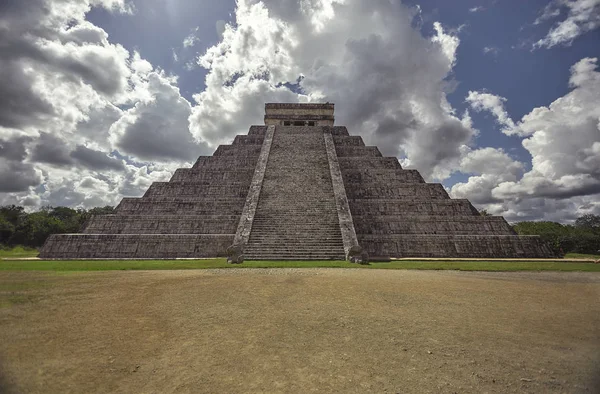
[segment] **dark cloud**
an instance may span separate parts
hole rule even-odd
[[[26,144],[32,141],[32,137],[23,136],[8,140],[0,139],[0,156],[14,161],[22,161],[26,158],[27,154],[26,148]]]
[[[121,171],[125,169],[124,164],[119,160],[108,156],[106,153],[88,148],[82,145],[77,145],[76,149],[70,153],[71,157],[92,170],[114,170]]]
[[[54,111],[53,106],[32,90],[31,80],[31,76],[24,75],[23,66],[16,62],[3,60],[10,55],[3,51],[1,47],[2,43],[0,38],[0,125],[9,128],[19,128],[25,126],[39,124],[44,117],[51,115]]]
[[[41,178],[37,172],[34,169],[33,165],[16,161],[10,161],[0,157],[0,192],[6,193],[27,191],[30,186],[38,186],[41,182]]]
[[[191,161],[198,157],[203,150],[194,140],[192,136],[186,128],[184,134],[180,129],[176,136],[172,135],[174,131],[172,121],[173,120],[151,111],[140,112],[134,123],[128,124],[124,134],[117,144],[120,149],[143,160],[167,160],[172,159],[187,160]]]
[[[66,141],[56,137],[48,133],[41,132],[39,138],[33,148],[31,154],[31,161],[36,162],[40,162],[58,166],[65,166],[72,165],[73,161],[70,156]]]

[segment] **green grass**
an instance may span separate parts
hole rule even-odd
[[[15,246],[15,247],[4,249],[6,248],[0,248],[0,258],[20,258],[33,257],[37,257],[39,252],[36,248],[28,248],[21,246]]]
[[[39,260],[20,261],[16,260],[6,260],[0,261],[0,271],[95,271],[118,270],[169,270],[192,269],[231,268],[310,268],[318,267],[335,268],[381,269],[445,270],[476,271],[575,271],[600,272],[600,264],[587,263],[547,262],[476,261],[396,261],[361,265],[353,264],[343,261],[249,261],[239,265],[228,264],[225,259],[209,259],[205,260],[53,260],[49,261]]]
[[[589,254],[571,253],[567,253],[564,258],[571,259],[583,259],[600,260],[600,255],[596,254]]]

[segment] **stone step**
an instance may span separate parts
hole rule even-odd
[[[345,157],[382,157],[382,154],[376,146],[336,146],[336,151],[338,158]]]
[[[350,187],[346,189],[348,199],[367,199],[371,198],[384,199],[396,198],[400,199],[415,198],[421,200],[426,200],[437,199],[444,200],[451,199],[441,183],[408,183],[406,184],[380,184],[376,185],[372,184],[364,187],[361,185],[355,185],[355,187]]]
[[[367,168],[374,168],[381,169],[385,168],[396,169],[402,169],[400,164],[396,158],[392,157],[339,157],[338,160],[340,166],[340,170],[343,172],[348,169]]]
[[[292,261],[315,260],[345,260],[345,256],[343,254],[327,255],[298,255],[294,254],[286,255],[273,254],[275,255],[257,254],[250,255],[244,255],[246,260],[285,260]]]
[[[358,215],[398,215],[402,214],[417,215],[423,214],[428,215],[452,216],[461,215],[467,216],[472,215],[480,216],[478,212],[467,199],[430,200],[427,201],[410,199],[349,199],[348,201],[353,216]]]
[[[351,146],[365,146],[363,139],[359,136],[355,136],[333,135],[333,139],[336,150],[338,147]]]

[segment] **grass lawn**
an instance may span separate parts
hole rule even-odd
[[[32,248],[28,248],[21,246],[17,246],[9,249],[0,248],[0,258],[18,258],[37,257],[39,253],[38,249]]]
[[[240,265],[228,264],[225,259],[208,259],[204,260],[48,260],[6,260],[0,261],[0,271],[93,271],[116,270],[149,270],[231,268],[312,268],[316,267],[333,268],[390,269],[447,270],[476,271],[575,271],[600,272],[600,264],[586,263],[546,262],[477,261],[410,261],[374,262],[367,265],[352,264],[345,261],[247,261]]]
[[[583,259],[600,260],[600,255],[598,254],[589,254],[571,253],[567,253],[564,258],[571,259]]]

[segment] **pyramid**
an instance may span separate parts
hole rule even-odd
[[[232,144],[219,146],[212,156],[200,156],[192,168],[177,169],[169,182],[154,182],[141,198],[123,198],[113,215],[94,216],[85,225],[81,234],[52,235],[41,249],[40,258],[193,258],[229,256],[232,261],[248,259],[298,260],[315,259],[384,259],[405,257],[530,258],[553,257],[551,250],[537,236],[518,236],[501,216],[481,216],[467,199],[451,199],[441,184],[425,182],[417,170],[403,169],[395,157],[384,157],[376,146],[366,146],[360,136],[350,136],[346,127],[334,125],[334,104],[311,104],[270,103],[265,105],[265,126],[251,126],[248,135],[237,135]]]

